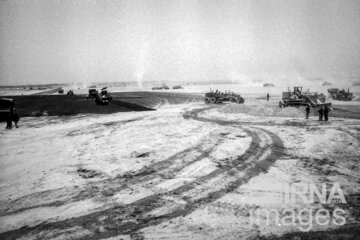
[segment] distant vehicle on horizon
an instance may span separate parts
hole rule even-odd
[[[169,87],[165,85],[164,86],[158,87],[153,87],[152,90],[169,90]]]
[[[322,86],[331,86],[333,84],[327,81],[326,81],[322,83]]]
[[[273,87],[276,86],[272,83],[265,83],[264,82],[263,87]]]
[[[173,86],[173,89],[182,89],[184,88],[180,85],[175,85],[177,86]]]

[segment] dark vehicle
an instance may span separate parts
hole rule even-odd
[[[112,100],[112,96],[110,94],[107,90],[107,87],[105,87],[101,89],[100,95],[102,98],[106,98],[109,102],[110,101]]]
[[[273,87],[276,86],[272,83],[265,83],[264,82],[263,87]]]
[[[64,92],[64,91],[61,87],[58,92],[59,94],[63,94]]]
[[[95,103],[99,105],[108,105],[109,103],[112,99],[111,95],[108,93],[107,88],[108,87],[103,87],[99,95],[99,92],[95,89],[89,89],[89,93],[87,99],[91,99],[89,100],[95,99]]]
[[[169,90],[169,87],[165,85],[164,85],[160,87],[153,87],[152,90]]]
[[[337,88],[330,88],[329,90],[328,88],[328,93],[329,93],[331,98],[335,100],[344,101],[352,101],[352,100],[355,96],[349,90],[348,88],[348,91],[345,91],[345,89],[340,90]]]
[[[322,83],[322,86],[331,86],[333,84],[327,81],[326,81]]]
[[[110,100],[106,97],[98,95],[96,99],[95,98],[95,103],[98,105],[108,105]]]
[[[2,122],[7,120],[11,112],[15,105],[13,99],[7,98],[0,98],[0,114],[1,120]]]
[[[172,88],[174,89],[183,89],[183,87],[179,85],[177,85]]]
[[[67,95],[74,95],[74,92],[71,90],[70,89],[67,93]]]
[[[93,100],[91,99],[96,99],[96,98],[98,95],[98,91],[95,89],[89,89],[87,99]]]
[[[14,121],[16,127],[19,120],[19,118],[15,110],[15,104],[13,99],[9,98],[0,98],[0,121],[3,122],[7,122],[7,124],[6,128],[8,129],[12,128],[12,121]]]
[[[316,93],[311,93],[309,90],[305,92],[302,92],[302,87],[294,87],[294,91],[292,92],[289,90],[285,92],[284,91],[282,95],[282,99],[279,103],[280,108],[281,107],[296,106],[294,107],[305,106],[316,107],[327,106],[331,106],[331,103],[325,103],[326,99],[325,95],[321,93],[320,94]]]
[[[237,94],[229,91],[224,93],[221,92],[217,90],[215,91],[211,91],[207,93],[205,93],[205,103],[209,104],[210,103],[214,104],[223,102],[228,101],[236,103],[241,104],[245,102],[244,98],[239,95],[241,94]]]

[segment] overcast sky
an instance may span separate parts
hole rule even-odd
[[[173,81],[197,81],[223,79],[233,80],[307,78],[343,79],[360,76],[360,0],[197,0],[135,0],[117,1],[29,0],[0,0],[0,81],[2,85],[17,84],[85,82],[150,80]]]

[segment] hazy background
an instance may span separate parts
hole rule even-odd
[[[352,81],[360,76],[360,0],[248,0],[235,1],[219,0],[202,0],[194,1],[172,0],[80,1],[43,0],[7,1],[1,0],[0,5],[0,85],[51,83],[118,81],[167,81],[171,82],[217,80],[227,80],[237,82],[243,82],[259,79],[266,81],[281,81],[309,79],[311,80]]]

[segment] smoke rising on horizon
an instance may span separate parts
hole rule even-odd
[[[50,0],[8,1],[0,1],[0,85],[116,81],[137,81],[140,86],[143,81],[163,81],[172,82],[222,80],[241,82],[253,79],[264,79],[274,81],[289,80],[320,79],[336,81],[349,81],[360,78],[360,1],[356,0],[246,0],[242,1],[204,0],[185,1],[169,0],[79,1]]]

